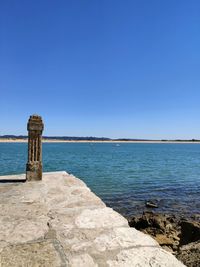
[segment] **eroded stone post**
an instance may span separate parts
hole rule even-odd
[[[26,167],[26,179],[29,181],[37,180],[41,180],[42,178],[42,132],[44,128],[44,125],[41,116],[36,115],[32,115],[29,119],[27,126],[28,134],[28,161]]]

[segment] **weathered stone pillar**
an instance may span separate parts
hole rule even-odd
[[[28,134],[28,161],[26,167],[26,179],[29,181],[37,180],[41,180],[42,178],[42,133],[44,126],[43,122],[41,117],[37,115],[31,115],[29,119],[27,126]]]

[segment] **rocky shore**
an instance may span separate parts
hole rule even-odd
[[[143,232],[143,233],[148,234],[156,240],[162,247],[164,249],[172,253],[173,254],[188,267],[195,267],[200,266],[200,215],[196,215],[190,218],[186,218],[176,215],[170,215],[158,214],[151,212],[145,212],[141,215],[135,216],[128,219],[130,226],[135,228]]]

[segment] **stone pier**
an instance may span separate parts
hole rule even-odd
[[[29,119],[27,126],[28,134],[28,161],[26,167],[26,178],[28,181],[35,180],[41,180],[42,178],[42,133],[44,126],[43,122],[41,117],[37,115],[31,115]]]
[[[16,183],[17,180],[25,179],[25,175],[7,176],[0,177],[0,181],[15,180],[15,183],[0,183],[0,267],[20,267],[24,266],[33,267],[39,266],[44,267],[122,267],[180,267],[184,265],[180,262],[171,254],[160,247],[158,243],[149,236],[132,228],[129,227],[126,219],[112,209],[107,207],[83,182],[75,177],[64,172],[57,172],[53,173],[44,173],[41,181],[31,181],[27,183]]]

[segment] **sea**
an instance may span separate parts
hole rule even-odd
[[[66,171],[83,180],[90,188],[97,195],[110,207],[127,217],[134,215],[142,214],[145,211],[155,211],[159,213],[172,214],[177,214],[185,216],[190,216],[196,214],[200,214],[200,144],[166,143],[92,143],[43,143],[43,171],[47,172],[52,171]],[[27,143],[0,143],[0,175],[7,175],[24,173],[27,160]],[[152,201],[158,204],[158,209],[146,208],[145,202]]]

